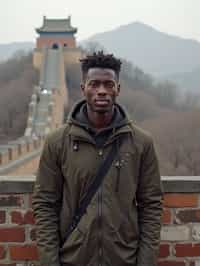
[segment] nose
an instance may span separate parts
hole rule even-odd
[[[107,93],[107,91],[103,83],[102,82],[98,88],[97,93],[97,94],[103,96],[101,95],[106,95]]]

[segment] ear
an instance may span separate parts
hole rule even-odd
[[[118,83],[117,88],[117,97],[119,95],[121,87],[120,83]]]
[[[84,95],[85,85],[83,82],[80,84],[80,88],[83,95]]]

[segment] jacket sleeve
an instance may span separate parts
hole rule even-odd
[[[59,166],[58,157],[58,149],[55,143],[55,138],[49,136],[46,141],[43,150],[40,160],[39,167],[36,179],[35,187],[33,197],[33,206],[34,214],[36,225],[36,235],[39,254],[40,260],[41,265],[46,266],[60,266],[59,257],[59,246],[60,242],[59,233],[59,216],[62,194],[62,186],[63,180],[61,171]]]
[[[136,196],[137,198],[139,234],[139,239],[137,257],[137,266],[157,266],[157,258],[159,249],[160,233],[161,226],[162,204],[162,189],[160,176],[158,163],[152,139],[145,146],[142,157],[138,187]]]

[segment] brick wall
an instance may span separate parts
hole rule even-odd
[[[30,176],[30,181],[25,180],[21,181],[13,177],[8,181],[4,181],[6,180],[0,182],[0,227],[0,266],[8,265],[11,266],[31,266],[38,265],[38,258],[37,249],[35,241],[35,234],[33,214],[31,203],[31,193],[33,185],[33,180]]]
[[[163,224],[161,234],[160,257],[159,256],[158,266],[200,266],[200,177],[165,177],[163,180],[165,194],[164,199]],[[34,266],[38,265],[38,257],[35,239],[35,235],[34,222],[31,204],[31,197],[34,180],[34,176],[28,177],[0,177],[0,266]]]
[[[170,178],[163,178],[164,188],[165,193],[164,196],[163,224],[161,234],[160,256],[158,266],[200,266],[200,177],[172,177]]]

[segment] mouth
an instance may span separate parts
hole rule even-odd
[[[109,100],[103,99],[96,99],[95,102],[95,104],[101,106],[108,105],[109,104]]]
[[[104,98],[100,99],[95,99],[95,103],[109,103],[109,100],[107,99],[102,99]]]

